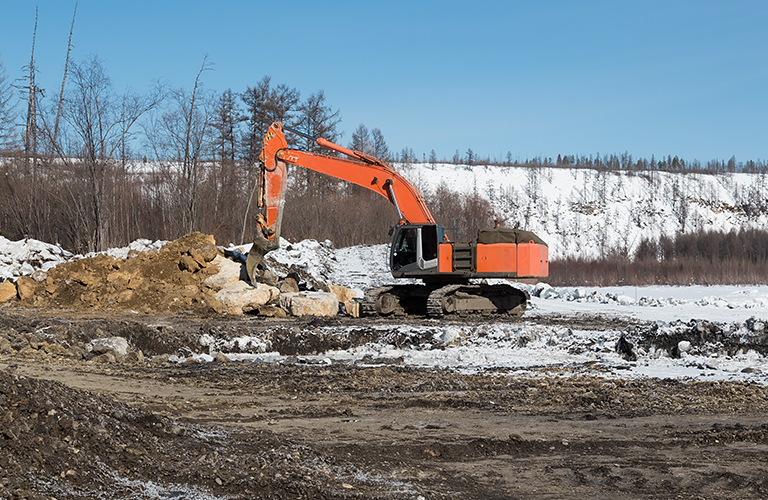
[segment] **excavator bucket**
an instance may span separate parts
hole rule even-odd
[[[258,267],[267,253],[278,248],[280,246],[275,242],[271,241],[260,234],[255,238],[253,245],[247,255],[246,264],[247,273],[251,283],[256,283],[259,275]]]

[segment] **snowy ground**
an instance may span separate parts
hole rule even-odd
[[[768,322],[768,286],[608,287],[553,288],[543,283],[535,286],[519,284],[532,294],[531,305],[522,322],[477,324],[461,326],[393,324],[381,327],[384,340],[389,332],[421,338],[432,335],[434,342],[400,349],[385,341],[346,351],[325,352],[321,355],[304,357],[303,362],[326,363],[382,358],[401,359],[406,364],[434,367],[447,367],[464,371],[500,371],[536,374],[540,369],[563,370],[567,373],[592,373],[604,376],[751,380],[768,384],[768,359],[750,350],[731,356],[725,354],[718,345],[704,345],[689,349],[683,343],[679,358],[671,358],[668,352],[638,350],[638,361],[627,362],[615,349],[618,338],[637,336],[636,330],[583,330],[546,326],[548,318],[573,318],[596,317],[629,321],[643,329],[683,335],[693,323],[705,321],[714,323],[730,335],[744,338],[761,333],[760,327]],[[358,291],[392,282],[387,266],[387,245],[361,246],[334,250],[330,242],[304,241],[293,244],[283,241],[280,249],[268,255],[281,263],[295,263],[314,276]],[[240,355],[264,361],[281,361],[280,356],[266,352],[260,355]],[[344,327],[334,327],[335,333],[343,335]],[[207,360],[211,353],[201,355]]]
[[[768,384],[768,359],[748,348],[729,352],[715,341],[691,345],[682,339],[675,359],[668,350],[639,347],[642,334],[666,334],[683,338],[695,325],[705,322],[714,323],[722,335],[745,345],[768,331],[768,286],[554,288],[541,284],[522,286],[532,294],[531,306],[522,321],[452,324],[426,320],[420,323],[398,321],[370,327],[381,330],[378,342],[351,349],[301,357],[300,362],[313,363],[353,362],[362,363],[396,359],[407,365],[452,369],[471,372],[485,371],[535,375],[543,370],[566,374],[586,373],[608,377],[649,377],[715,380],[747,380]],[[295,264],[320,281],[343,285],[358,291],[392,282],[387,267],[387,245],[379,245],[335,249],[331,243],[308,240],[292,244],[283,240],[279,249],[268,256],[281,264]],[[0,239],[0,279],[16,278],[76,257],[55,246],[32,240],[17,242]],[[286,358],[271,352],[269,343],[253,338],[229,339],[226,343],[202,337],[199,360],[210,360],[216,352],[234,344],[251,345],[260,354],[231,354],[232,358],[265,362],[284,362]],[[130,250],[156,249],[161,243],[141,240],[126,248],[107,252],[115,256],[127,256]],[[627,360],[615,347],[622,336],[635,343],[637,360]],[[599,318],[608,326],[592,329],[552,325],[568,324],[569,317],[577,325],[591,323],[584,318]],[[349,326],[319,328],[314,334],[344,335]],[[390,340],[396,337],[420,339],[406,347],[398,347]],[[246,253],[248,246],[232,248]],[[632,325],[611,328],[611,324]]]

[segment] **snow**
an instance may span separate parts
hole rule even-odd
[[[116,259],[127,259],[139,252],[143,252],[152,251],[156,252],[168,241],[160,240],[152,241],[148,239],[137,239],[125,247],[109,249],[103,252],[96,252],[87,254],[83,257],[92,257],[101,253],[108,255]]]
[[[424,194],[432,192],[442,183],[453,191],[469,194],[475,192],[491,202],[498,215],[510,227],[519,221],[522,228],[533,231],[548,243],[552,260],[567,257],[597,257],[614,249],[625,249],[631,254],[643,237],[673,236],[681,232],[694,232],[700,230],[720,230],[726,232],[743,228],[764,228],[768,223],[768,215],[763,208],[768,174],[738,173],[703,174],[650,171],[613,171],[582,168],[475,166],[419,163],[402,169],[405,176]]]
[[[531,297],[535,315],[547,315],[559,314],[564,315],[587,314],[633,318],[642,321],[663,321],[668,322],[678,320],[703,319],[720,322],[743,322],[756,315],[768,316],[768,286],[697,286],[682,287],[661,286],[631,287],[555,288],[549,286],[542,295],[547,298]],[[533,296],[536,288],[527,287]]]
[[[33,274],[37,270],[45,271],[72,258],[73,254],[64,250],[59,246],[46,243],[32,239],[26,239],[18,241],[11,241],[4,237],[0,236],[0,281],[4,281],[9,279],[14,280],[20,276]]]

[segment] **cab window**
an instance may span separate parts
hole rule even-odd
[[[393,266],[395,270],[416,262],[417,258],[418,228],[408,228],[400,231],[397,238],[393,252]]]

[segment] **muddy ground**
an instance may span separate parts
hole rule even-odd
[[[271,330],[272,348],[288,355],[308,354],[374,341],[371,319],[333,318],[321,320],[128,315],[71,313],[5,307],[0,310],[0,498],[66,499],[235,498],[505,499],[510,498],[764,498],[768,496],[768,390],[757,384],[663,380],[610,380],[588,375],[561,377],[557,370],[541,370],[538,377],[517,378],[502,374],[472,375],[402,366],[398,359],[370,359],[364,364],[310,364],[290,355],[281,363],[238,362],[168,363],[163,355],[195,351],[201,333],[234,338]],[[134,355],[111,359],[87,350],[90,340],[112,336],[126,337]],[[359,326],[346,338],[301,335],[317,326],[337,323]],[[574,327],[616,328],[596,317]]]

